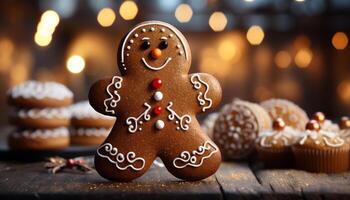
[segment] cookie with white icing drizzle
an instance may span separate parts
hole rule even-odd
[[[12,88],[8,92],[8,100],[9,104],[14,106],[21,107],[29,107],[29,108],[33,107],[37,108],[54,107],[61,107],[70,105],[73,101],[73,94],[67,87],[62,84],[55,82],[43,82],[31,80],[22,83]]]
[[[292,147],[293,152],[295,157],[296,167],[307,171],[316,172],[331,173],[342,172],[347,170],[349,166],[349,144],[342,139],[337,132],[333,132],[322,130],[320,124],[316,120],[312,120],[306,124],[306,130],[302,133],[300,138]]]
[[[259,158],[263,161],[266,167],[271,168],[279,168],[292,167],[293,161],[293,155],[291,149],[291,145],[293,145],[299,136],[299,131],[296,130],[286,125],[284,121],[280,118],[273,121],[272,130],[267,130],[262,132],[257,140],[256,147]]]
[[[66,148],[69,144],[69,130],[65,127],[58,127],[60,128],[46,129],[20,129],[16,130],[9,135],[8,140],[8,144],[10,149],[17,150],[60,150]]]
[[[278,117],[282,118],[287,125],[299,130],[304,130],[305,126],[305,125],[309,120],[308,116],[307,116],[306,112],[297,105],[292,102],[285,99],[270,99],[265,101],[260,103],[260,104],[269,114],[272,119],[273,120],[278,118]]]
[[[119,46],[118,59],[118,65],[121,76],[116,75],[101,80],[92,85],[89,95],[89,102],[95,110],[103,114],[116,117],[116,122],[109,135],[102,145],[98,149],[95,158],[95,166],[98,173],[108,179],[118,181],[130,181],[144,174],[150,167],[156,157],[160,157],[168,171],[178,178],[191,181],[200,180],[210,176],[219,168],[221,157],[219,149],[201,129],[196,117],[197,113],[208,111],[219,105],[221,98],[221,88],[219,83],[212,75],[201,73],[188,74],[191,64],[191,54],[188,43],[179,30],[167,23],[156,21],[148,21],[137,25],[123,38]]]
[[[234,101],[224,106],[220,112],[219,116],[215,123],[214,128],[213,137],[215,142],[219,147],[221,151],[223,156],[225,160],[236,159],[240,159],[247,158],[255,149],[255,142],[259,135],[259,133],[270,128],[271,126],[271,120],[265,110],[260,107],[256,104],[236,99]]]

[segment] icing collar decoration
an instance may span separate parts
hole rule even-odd
[[[167,108],[166,108],[170,114],[168,115],[168,119],[171,121],[176,119],[176,124],[178,124],[177,129],[178,130],[182,129],[181,130],[185,131],[189,129],[189,125],[187,125],[191,123],[191,117],[188,115],[184,115],[180,117],[175,111],[170,108],[173,106],[173,102],[169,102]]]
[[[138,124],[143,124],[142,118],[142,116],[145,121],[149,121],[151,117],[149,113],[150,109],[151,111],[151,106],[147,103],[145,101],[144,105],[146,108],[144,112],[140,114],[137,118],[135,117],[129,117],[126,119],[126,123],[129,127],[128,126],[128,131],[131,133],[135,133],[137,130],[142,131],[142,127],[138,128]]]
[[[198,100],[200,106],[204,106],[202,108],[202,112],[204,112],[212,106],[212,99],[208,98],[207,95],[207,94],[209,90],[209,85],[201,79],[199,74],[193,74],[195,75],[191,76],[191,82],[196,90],[199,90],[203,84],[205,86],[205,90],[204,94],[201,92],[200,91],[197,97],[197,101]],[[206,106],[204,105],[209,104]],[[196,79],[198,80],[195,80]]]
[[[199,167],[203,164],[204,160],[211,157],[214,153],[218,152],[218,148],[210,141],[206,141],[204,144],[204,145],[198,147],[198,150],[194,150],[193,149],[192,154],[188,151],[183,151],[180,155],[180,157],[175,158],[173,161],[173,166],[179,169],[185,168],[187,166],[195,167]],[[211,151],[210,150],[212,151],[206,156],[200,158],[200,160],[196,157],[198,156],[196,155],[201,156],[207,151]]]
[[[104,102],[105,108],[105,112],[109,112],[113,114],[115,114],[114,108],[116,107],[121,98],[117,90],[121,88],[122,86],[122,81],[123,81],[122,77],[116,76],[115,75],[112,79],[112,81],[106,88],[106,90],[109,96],[109,98],[105,99]],[[112,93],[111,91],[112,89]],[[113,87],[115,88],[112,88]]]
[[[109,143],[105,143],[98,148],[97,153],[100,157],[108,159],[109,162],[113,164],[120,170],[125,170],[129,168],[130,168],[136,171],[139,171],[143,169],[145,165],[145,159],[140,157],[136,157],[136,156],[135,152],[130,151],[125,155],[123,153],[119,152],[117,148],[112,146],[113,145]],[[109,154],[110,155],[106,155],[102,154],[103,150]],[[125,162],[128,164],[124,166],[121,166],[122,162],[123,163]],[[140,165],[135,165],[136,161]],[[112,157],[113,159],[110,158]]]

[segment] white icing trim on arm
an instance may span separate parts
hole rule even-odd
[[[105,112],[109,112],[113,114],[115,114],[114,108],[116,107],[121,98],[119,94],[118,93],[118,88],[119,90],[122,86],[123,77],[115,76],[112,78],[112,82],[106,87],[106,90],[109,96],[109,98],[105,99],[104,102],[105,108]],[[114,87],[113,93],[110,92],[111,87]],[[113,98],[117,97],[116,98],[116,99]]]
[[[195,74],[191,76],[191,82],[196,90],[199,90],[203,84],[205,86],[205,90],[204,94],[201,92],[200,91],[197,97],[197,101],[198,100],[200,106],[202,106],[202,110],[204,113],[207,109],[211,108],[212,104],[212,99],[208,98],[207,95],[209,90],[209,86],[206,82],[201,79],[199,74]],[[205,107],[207,101],[208,103],[207,107],[206,105]],[[194,79],[197,78],[197,80]]]

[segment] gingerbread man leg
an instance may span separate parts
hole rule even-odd
[[[220,165],[221,161],[221,154],[218,147],[214,143],[209,137],[203,134],[199,134],[197,131],[201,128],[197,127],[184,133],[178,131],[168,134],[173,136],[168,139],[165,143],[164,147],[161,152],[160,156],[169,172],[178,178],[183,180],[194,181],[203,179],[208,177],[212,175],[216,172]],[[192,141],[190,142],[183,142],[185,141]]]
[[[141,176],[149,169],[156,157],[156,152],[153,147],[150,141],[144,140],[139,137],[142,135],[138,134],[130,135],[127,130],[123,131],[118,131],[118,134],[115,134],[116,132],[112,130],[109,136],[102,145],[98,148],[97,153],[95,156],[95,167],[98,173],[106,179],[113,180],[121,182],[125,182],[130,181],[136,178]],[[114,130],[120,129],[123,127],[114,127]],[[137,143],[134,141],[138,141]]]

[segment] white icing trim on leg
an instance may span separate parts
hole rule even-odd
[[[141,124],[144,122],[141,120],[143,116],[143,118],[145,121],[149,121],[151,116],[150,116],[149,112],[151,108],[151,106],[147,103],[145,101],[144,105],[146,108],[144,112],[140,114],[137,118],[135,117],[129,117],[126,119],[126,123],[129,127],[128,126],[128,131],[131,133],[135,133],[137,130],[143,130],[141,129],[142,128],[138,129],[138,125],[139,123]]]
[[[131,151],[126,154],[126,156],[124,156],[124,154],[120,152],[119,152],[117,148],[112,146],[113,145],[109,143],[105,143],[98,148],[97,153],[100,157],[105,158],[107,158],[110,163],[115,164],[116,167],[120,170],[125,170],[129,168],[130,168],[136,171],[139,171],[143,169],[145,165],[145,159],[141,157],[136,157],[136,156],[135,152]],[[137,167],[133,164],[136,162],[141,162],[141,166],[139,167]],[[105,155],[99,151],[103,150],[102,149],[106,151],[110,155]],[[123,167],[119,165],[125,162],[129,163],[125,166]],[[111,155],[115,160],[110,158]]]
[[[112,109],[116,107],[118,102],[119,102],[121,98],[119,94],[118,93],[118,88],[119,90],[122,86],[123,77],[115,76],[112,78],[112,82],[106,87],[106,90],[109,96],[109,98],[105,99],[104,102],[105,108],[105,112],[109,112],[113,114],[115,114],[115,111]],[[114,88],[113,92],[112,94],[109,90],[114,86],[115,90]],[[116,97],[116,99],[113,98]]]
[[[175,168],[181,169],[186,167],[187,166],[196,167],[196,168],[201,166],[203,164],[204,160],[211,157],[214,153],[218,152],[218,148],[210,141],[206,141],[204,144],[204,145],[198,147],[198,150],[193,150],[191,154],[189,151],[184,151],[179,155],[181,156],[177,157],[173,160],[173,164]],[[212,150],[210,149],[214,149],[208,155],[201,158],[200,157],[200,162],[197,162],[197,155],[200,156],[204,154],[207,151]],[[182,163],[180,164],[176,164],[180,162]]]
[[[169,102],[167,108],[166,108],[169,112],[168,119],[172,121],[173,119],[174,121],[176,117],[176,122],[178,125],[177,129],[179,130],[180,129],[185,131],[189,129],[189,125],[187,125],[191,123],[191,117],[188,115],[187,114],[180,117],[175,111],[170,108],[173,106],[173,102]]]
[[[202,108],[203,113],[204,112],[212,106],[212,99],[208,98],[207,95],[207,94],[209,90],[209,85],[201,79],[199,74],[193,74],[195,75],[191,76],[191,82],[196,90],[199,90],[203,84],[205,86],[205,90],[204,94],[201,92],[200,91],[197,97],[197,101],[198,100],[200,106],[204,106]],[[208,103],[208,105],[206,107],[205,105],[207,101]],[[198,80],[198,81],[194,79],[197,78]]]

